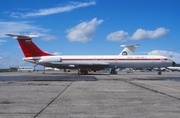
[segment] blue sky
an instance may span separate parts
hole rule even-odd
[[[143,55],[152,54],[156,54],[170,57],[177,62],[180,63],[180,11],[180,0],[101,0],[45,0],[47,1],[35,0],[28,1],[22,0],[0,0],[0,68],[12,66],[17,66],[28,65],[22,59],[24,56],[16,40],[6,36],[4,34],[8,33],[19,34],[36,34],[41,37],[32,40],[43,50],[52,53],[66,55],[105,55],[115,55],[120,53],[122,49],[119,45],[126,44],[140,44],[140,46],[136,49],[135,54],[145,54]]]

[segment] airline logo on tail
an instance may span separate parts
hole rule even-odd
[[[124,52],[123,50],[122,55],[128,55],[128,54],[125,50]]]

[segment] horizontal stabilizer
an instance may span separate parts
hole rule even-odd
[[[5,35],[14,37],[16,39],[28,39],[40,37],[37,35],[23,35],[9,34],[5,34]]]
[[[120,45],[120,47],[137,47],[141,44],[134,44],[132,45]]]

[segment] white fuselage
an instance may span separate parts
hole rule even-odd
[[[144,68],[165,67],[172,66],[173,61],[168,59],[167,57],[162,56],[144,55],[132,55],[124,56],[114,55],[116,56],[108,55],[91,55],[87,56],[47,56],[31,57],[27,57],[23,59],[26,61],[27,61],[41,65],[50,67],[63,68],[79,68],[77,69],[83,68],[98,69],[109,68],[107,67],[113,68],[117,67],[122,68]]]

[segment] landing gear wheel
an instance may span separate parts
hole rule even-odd
[[[158,71],[158,75],[161,75],[163,73],[159,72]]]
[[[88,73],[88,71],[86,70],[79,70],[78,73],[80,75],[87,75]]]
[[[78,74],[81,75],[82,74],[80,70],[78,70]]]

